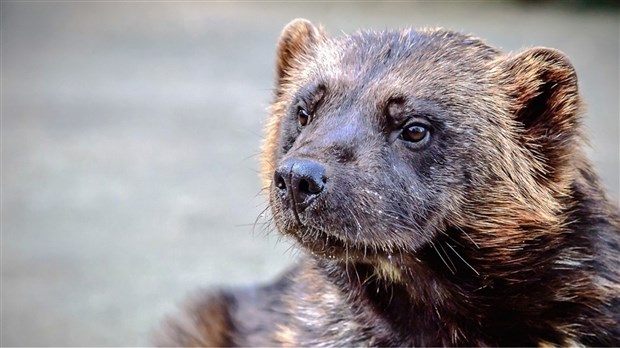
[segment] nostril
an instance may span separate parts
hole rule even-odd
[[[311,195],[315,195],[320,193],[323,191],[324,185],[326,181],[323,177],[319,178],[314,178],[310,177],[310,178],[300,180],[298,188],[300,192]]]
[[[300,192],[307,193],[313,193],[311,190],[310,185],[307,180],[303,179],[299,181],[299,186],[298,188]]]
[[[293,178],[294,183],[296,183],[296,189],[299,194],[303,196],[309,196],[316,195],[322,192],[324,188],[326,182],[326,178],[322,169],[320,166],[320,170],[310,170],[301,174],[299,173],[294,173]]]
[[[286,184],[284,179],[283,176],[276,172],[274,176],[274,183],[277,188],[281,190],[286,190]]]

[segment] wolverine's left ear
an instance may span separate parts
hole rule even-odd
[[[515,118],[523,128],[523,135],[526,146],[536,151],[536,157],[541,158],[547,170],[551,172],[558,171],[565,161],[569,152],[573,150],[574,142],[579,131],[580,117],[579,113],[580,105],[577,78],[574,68],[565,55],[558,50],[546,48],[531,48],[509,57],[504,62],[505,71],[508,77],[508,86],[512,104],[512,112]]]
[[[558,132],[570,131],[574,127],[578,117],[579,101],[577,78],[574,68],[566,56],[558,50],[546,48],[531,48],[519,53],[513,57],[509,57],[505,63],[512,81],[512,89],[515,105],[514,113],[518,121],[522,123],[524,127],[530,131],[547,133],[551,131]]]

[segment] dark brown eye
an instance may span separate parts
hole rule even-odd
[[[300,107],[298,110],[297,117],[298,115],[298,122],[300,127],[304,127],[305,126],[309,123],[310,119],[310,114],[304,109]]]
[[[403,129],[401,136],[402,139],[409,142],[418,143],[424,140],[429,136],[429,132],[426,126],[418,124],[414,124]]]

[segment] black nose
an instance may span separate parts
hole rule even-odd
[[[313,202],[323,190],[327,179],[325,173],[325,168],[320,164],[314,161],[292,158],[282,162],[275,172],[274,177],[274,184],[283,198],[293,202],[297,211],[301,212]]]

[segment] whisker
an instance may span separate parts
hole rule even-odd
[[[253,236],[255,235],[256,227],[259,223],[259,221],[261,218],[265,218],[265,213],[268,211],[269,207],[269,205],[258,214],[255,220],[253,225],[252,232]],[[266,224],[262,224],[262,226],[268,225],[270,223],[269,219]]]
[[[244,162],[257,157],[261,155],[263,153],[261,152],[256,152],[254,153],[243,158],[242,158],[241,162]],[[260,172],[261,171],[253,170],[256,172]]]
[[[470,264],[448,243],[446,243],[448,246],[466,265],[478,275],[480,275],[480,273]]]
[[[349,280],[349,282],[351,281],[350,278],[348,269],[349,261],[348,247],[348,243],[345,242],[345,271]]]
[[[478,249],[480,249],[479,245],[465,232],[465,230],[459,227],[457,227],[459,231],[463,233],[475,246]]]
[[[450,271],[452,274],[456,274],[455,273],[450,267],[444,258],[436,247],[434,243],[435,242],[430,241],[431,246],[437,253],[440,258],[446,266]]]
[[[437,243],[443,252],[443,253],[446,257],[448,261],[451,265],[452,267],[455,271],[455,273],[457,269],[456,267],[449,256],[449,255],[445,250],[441,242],[442,241],[438,241],[438,243]]]

